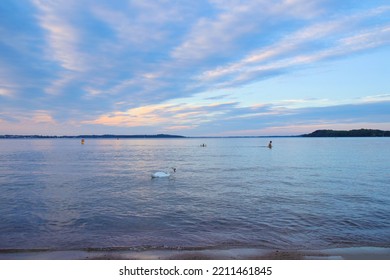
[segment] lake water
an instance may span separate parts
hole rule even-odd
[[[79,139],[36,139],[0,140],[0,249],[44,249],[55,250],[104,249],[190,249],[246,247],[272,249],[318,249],[344,247],[369,246],[390,247],[390,138],[228,138],[224,139],[114,139],[110,140],[88,139],[82,146]],[[168,170],[174,166],[178,169],[172,177],[152,179],[150,174],[159,170]],[[265,148],[269,140],[273,140],[273,149]],[[207,147],[199,147],[206,142]]]

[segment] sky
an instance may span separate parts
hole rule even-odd
[[[78,135],[83,134],[174,134],[188,136],[241,136],[298,135],[320,129],[344,130],[365,128],[390,130],[390,2],[386,0],[310,0],[196,0],[1,0],[0,5],[0,134]]]

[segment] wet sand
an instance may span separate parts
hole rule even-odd
[[[271,250],[244,248],[222,249],[188,250],[154,250],[142,251],[110,250],[108,251],[100,250],[53,251],[38,250],[32,251],[16,251],[6,250],[0,251],[0,260],[390,260],[390,248],[370,247],[357,247],[355,248],[342,248],[319,250]]]

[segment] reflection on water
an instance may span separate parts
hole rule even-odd
[[[27,249],[37,248],[58,249],[103,248],[160,248],[253,246],[263,248],[321,248],[355,246],[390,246],[390,213],[389,138],[330,138],[318,139],[296,138],[275,138],[273,150],[263,147],[269,139],[252,138],[248,139],[155,139],[103,140],[89,139],[82,146],[78,139],[0,140],[0,248]],[[170,178],[152,179],[151,174],[156,171],[169,169],[176,166],[177,172]],[[199,147],[206,142],[207,147]]]

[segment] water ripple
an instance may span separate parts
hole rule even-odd
[[[91,140],[84,146],[73,140],[44,140],[0,141],[0,214],[2,218],[0,229],[0,249],[66,248],[104,248],[210,248],[232,246],[252,246],[262,248],[320,248],[344,246],[381,246],[390,244],[390,190],[388,170],[383,164],[390,158],[390,151],[377,148],[390,144],[388,139],[333,139],[329,141],[318,139],[282,138],[275,142],[275,149],[259,149],[259,139],[207,139],[207,148],[199,148],[198,139],[168,140]],[[152,180],[150,174],[155,171],[167,169],[174,166],[178,169],[171,179]],[[370,154],[359,152],[366,146],[372,147]]]

